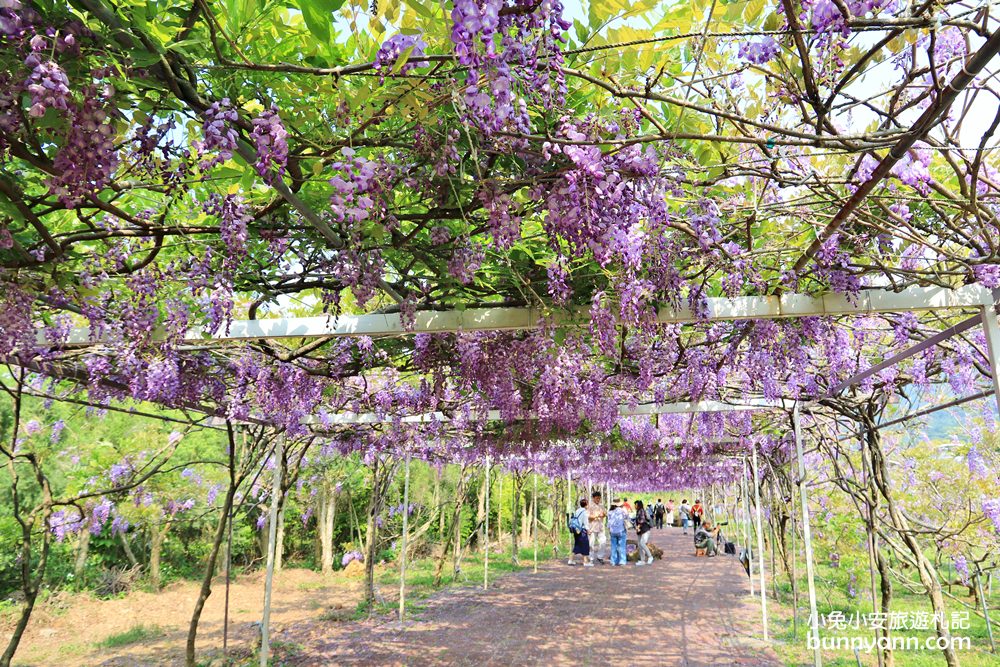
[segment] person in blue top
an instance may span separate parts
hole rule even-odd
[[[623,505],[621,499],[614,499],[608,515],[607,523],[611,538],[611,566],[626,566],[626,549],[627,527],[630,520],[628,512]]]

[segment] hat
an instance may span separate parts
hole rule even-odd
[[[622,502],[621,498],[614,498],[612,502],[612,503],[617,504],[621,504]]]

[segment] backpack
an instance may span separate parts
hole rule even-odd
[[[583,527],[579,519],[579,515],[575,513],[569,518],[569,529],[574,535],[579,534],[583,531]]]
[[[626,533],[625,518],[625,512],[621,509],[617,509],[609,513],[608,518],[608,527],[611,534],[618,535]]]
[[[724,553],[728,555],[736,555],[735,543],[726,541],[724,547]]]

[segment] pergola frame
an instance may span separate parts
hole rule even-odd
[[[996,370],[1000,365],[1000,324],[997,319],[997,292],[978,285],[966,285],[958,288],[912,287],[897,292],[886,289],[869,289],[854,297],[832,294],[817,297],[800,294],[706,299],[706,310],[699,315],[690,308],[660,308],[656,321],[667,324],[911,312],[978,309],[979,313],[926,339],[839,383],[828,392],[832,396],[891,366],[982,323],[988,347],[987,353],[994,384],[993,391],[981,392],[974,397],[997,395],[1000,409],[1000,384]],[[449,311],[425,311],[417,314],[416,321],[407,327],[398,313],[233,321],[225,331],[209,332],[201,328],[189,329],[182,341],[187,344],[220,343],[288,338],[405,336],[420,333],[527,330],[547,326],[583,326],[587,320],[588,311],[548,312],[535,308],[506,308],[502,307]],[[620,416],[782,409],[791,412],[798,473],[795,482],[799,489],[810,606],[810,633],[818,645],[818,617],[808,507],[806,469],[803,457],[798,401],[754,399],[736,403],[717,401],[695,401],[663,404],[653,403],[619,406]],[[329,425],[392,423],[425,423],[451,421],[448,413],[438,412],[401,416],[343,412],[322,420]],[[754,484],[759,588],[764,638],[769,636],[763,561],[757,449],[754,444],[750,469]],[[92,338],[87,327],[71,331],[66,344],[73,347],[98,347],[102,341]],[[499,410],[471,414],[472,421],[503,421]],[[400,576],[400,621],[404,616],[405,584]],[[814,653],[814,665],[821,667],[819,648]],[[483,584],[488,583],[488,562]],[[310,424],[322,423],[316,418],[310,418]],[[269,595],[270,575],[265,587]],[[401,571],[405,572],[405,552]]]
[[[957,288],[914,287],[898,292],[882,289],[865,290],[856,300],[842,295],[809,296],[798,294],[775,296],[708,299],[707,313],[699,317],[689,309],[661,309],[657,314],[659,323],[678,323],[912,312],[977,308],[980,312],[835,385],[830,392],[832,396],[891,366],[982,323],[988,346],[988,359],[995,389],[975,395],[979,397],[996,394],[1000,408],[1000,386],[996,369],[1000,367],[1000,324],[997,320],[997,292],[973,284]],[[411,334],[534,329],[545,321],[562,325],[583,325],[586,311],[550,314],[534,308],[498,308],[419,313],[413,327],[405,329],[398,314],[233,321],[228,333],[190,330],[185,342],[238,341],[279,338],[374,336],[397,336]],[[732,404],[716,401],[620,406],[619,413],[624,416],[751,410],[791,410],[797,467],[795,483],[799,490],[810,609],[809,632],[815,643],[814,666],[822,667],[819,633],[806,474],[799,413],[800,402],[756,400]],[[757,462],[757,447],[753,445],[751,465],[757,533],[758,580],[764,639],[769,637],[763,553],[762,514],[759,491],[760,480]],[[408,423],[424,423],[450,420],[444,412],[395,417],[370,413],[339,413],[326,421],[333,424]],[[86,346],[98,344],[85,329],[73,330],[69,344]],[[472,420],[499,421],[503,418],[497,409],[472,415]],[[400,575],[400,622],[404,617],[405,583]],[[488,560],[484,574],[484,587],[488,585]]]

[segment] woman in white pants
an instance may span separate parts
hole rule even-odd
[[[635,523],[638,539],[639,559],[636,564],[637,566],[653,564],[653,557],[651,551],[647,545],[650,533],[651,524],[642,501],[636,501],[636,512]]]

